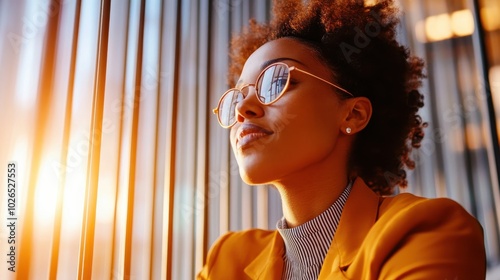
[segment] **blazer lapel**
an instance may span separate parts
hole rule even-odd
[[[284,248],[284,242],[281,237],[278,231],[274,231],[273,241],[268,244],[264,249],[244,270],[247,275],[250,279],[280,279],[283,271],[283,258],[285,249]]]
[[[357,178],[354,183],[348,199],[345,204],[341,218],[333,240],[325,259],[318,279],[346,279],[343,272],[351,264],[357,253],[365,237],[376,221],[378,215],[379,197],[372,191],[368,187],[361,178]],[[244,270],[248,277],[255,280],[260,279],[281,279],[283,270],[284,243],[278,231],[274,231],[273,239],[251,263]]]
[[[351,264],[367,234],[377,220],[379,203],[379,197],[366,185],[362,179],[358,177],[355,181],[348,199],[345,204],[341,218],[333,240],[325,259],[318,279],[345,279],[343,272]]]

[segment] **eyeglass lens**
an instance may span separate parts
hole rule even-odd
[[[273,64],[267,68],[260,74],[256,83],[256,92],[261,103],[267,105],[275,101],[283,94],[289,79],[289,67],[285,64]],[[232,126],[236,121],[236,114],[235,109],[238,103],[244,99],[246,95],[237,89],[231,89],[225,94],[220,102],[218,113],[219,120],[223,126]]]

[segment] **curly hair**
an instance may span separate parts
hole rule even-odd
[[[232,85],[240,73],[247,58],[258,48],[269,41],[284,37],[295,38],[314,51],[322,62],[331,69],[332,75],[340,85],[358,97],[367,97],[371,102],[374,111],[367,127],[358,134],[353,143],[350,153],[349,168],[351,173],[362,178],[373,191],[382,195],[391,194],[395,186],[406,187],[407,183],[405,168],[414,169],[415,163],[410,157],[413,148],[419,148],[424,135],[423,131],[426,126],[417,112],[423,105],[423,96],[418,90],[424,77],[424,64],[422,60],[409,54],[408,49],[396,42],[396,28],[399,23],[398,12],[392,0],[380,1],[373,5],[365,5],[364,1],[344,0],[311,0],[305,5],[302,0],[290,0],[286,1],[274,1],[273,18],[270,23],[258,23],[254,20],[238,35],[231,40],[229,81]]]

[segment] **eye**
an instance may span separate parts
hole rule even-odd
[[[295,85],[299,82],[298,81],[293,79],[294,78],[290,78],[289,82],[289,86],[294,85]]]
[[[272,83],[272,88],[277,89],[276,91],[279,92],[281,92],[286,85],[287,81],[287,77],[285,76],[281,76],[283,77],[279,77],[275,78],[273,82]]]

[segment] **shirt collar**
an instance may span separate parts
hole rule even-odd
[[[350,265],[367,233],[375,222],[378,214],[379,197],[372,191],[368,187],[361,178],[357,178],[354,182],[348,199],[345,205],[336,233],[335,237],[325,259],[318,279],[332,279],[336,275],[340,279],[344,279],[341,269],[345,268]],[[252,279],[281,279],[283,267],[283,255],[285,251],[284,243],[282,237],[276,230],[272,240],[262,251],[245,269],[245,273]]]
[[[284,257],[289,261],[295,265],[299,265],[302,267],[307,267],[315,265],[321,265],[331,243],[333,237],[337,228],[344,205],[349,195],[352,186],[352,182],[349,183],[336,201],[327,209],[322,213],[313,219],[299,226],[292,228],[288,228],[286,221],[284,217],[277,223],[277,228],[284,241],[286,250]]]

